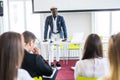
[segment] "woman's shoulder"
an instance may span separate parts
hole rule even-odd
[[[108,58],[95,58],[95,61],[99,63],[105,64],[109,64]]]
[[[99,80],[104,80],[102,78],[98,78],[100,79],[96,79]]]
[[[102,77],[97,79],[98,80],[111,80],[106,76]]]
[[[85,60],[80,60],[76,62],[76,66],[82,66],[91,65],[93,61],[91,60],[93,59],[83,59]]]
[[[33,79],[26,70],[22,69],[18,69],[18,80],[33,80]]]
[[[103,58],[99,57],[101,58],[88,59],[80,60],[77,61],[77,64],[84,64],[89,63],[93,63],[94,61],[97,62],[104,63],[102,62],[107,63],[108,63],[108,59],[107,58]]]
[[[94,59],[86,59],[77,61],[79,63],[86,63],[93,62]]]
[[[28,73],[29,74],[26,70],[22,69],[18,69],[18,74],[25,73],[25,74]]]
[[[96,58],[94,59],[88,59],[80,60],[76,62],[77,65],[81,64],[82,65],[88,65],[86,64],[92,65],[93,62],[94,64],[94,62],[98,64],[108,64],[108,60],[105,58]]]

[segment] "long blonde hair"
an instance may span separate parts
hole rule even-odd
[[[103,79],[106,80],[120,80],[120,33],[119,33],[115,35],[112,35],[109,40],[108,52],[108,56],[110,65],[110,71],[109,75],[105,78]]]

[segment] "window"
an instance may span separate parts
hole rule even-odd
[[[32,4],[31,0],[27,1],[26,2],[26,30],[33,32],[37,37],[38,38],[40,39],[41,37],[41,32],[40,19],[40,14],[34,14],[32,11]]]
[[[9,28],[10,26],[10,31],[15,31],[21,33],[25,30],[24,26],[25,28],[24,21],[25,23],[24,14],[24,2],[22,1],[8,1],[10,2],[9,5],[9,16],[10,20],[9,18],[10,25]]]
[[[110,16],[109,12],[95,12],[95,33],[99,34],[101,36],[109,36],[110,30]]]
[[[120,11],[116,11],[112,12],[112,28],[111,31],[112,29],[112,34],[120,32]]]
[[[37,37],[39,39],[41,38],[41,34],[40,21],[40,14],[34,14],[32,11],[32,1],[30,0],[21,0],[17,1],[13,0],[12,1],[10,0],[9,3],[8,7],[9,5],[9,11],[8,9],[9,13],[8,11],[9,15],[9,16],[8,18],[10,19],[8,19],[10,24],[8,27],[9,27],[9,30],[7,31],[13,31],[21,33],[25,31],[26,30],[33,32]]]

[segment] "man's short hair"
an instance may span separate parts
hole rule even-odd
[[[26,43],[30,42],[28,41],[34,40],[35,41],[36,40],[36,36],[31,32],[29,31],[25,31],[24,33],[23,31],[24,41]]]
[[[51,11],[55,9],[57,9],[57,7],[51,7],[50,9]]]

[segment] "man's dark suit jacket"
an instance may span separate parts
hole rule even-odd
[[[31,54],[25,50],[24,52],[24,56],[23,60],[22,65],[21,67],[29,72],[29,73],[32,77],[36,77],[43,76],[43,75],[50,76],[52,74],[53,70],[52,69],[48,64],[43,58],[41,55],[33,54]]]
[[[57,28],[59,35],[60,33],[60,38],[62,38],[66,39],[67,37],[67,32],[65,22],[63,17],[59,15],[57,17],[57,24],[56,22],[57,26]],[[49,37],[51,40],[51,34],[55,32],[53,32],[53,26],[54,28],[53,24],[53,20],[52,15],[51,15],[47,17],[45,23],[44,36],[44,40],[46,40],[47,39],[48,29],[50,29],[49,33]]]

